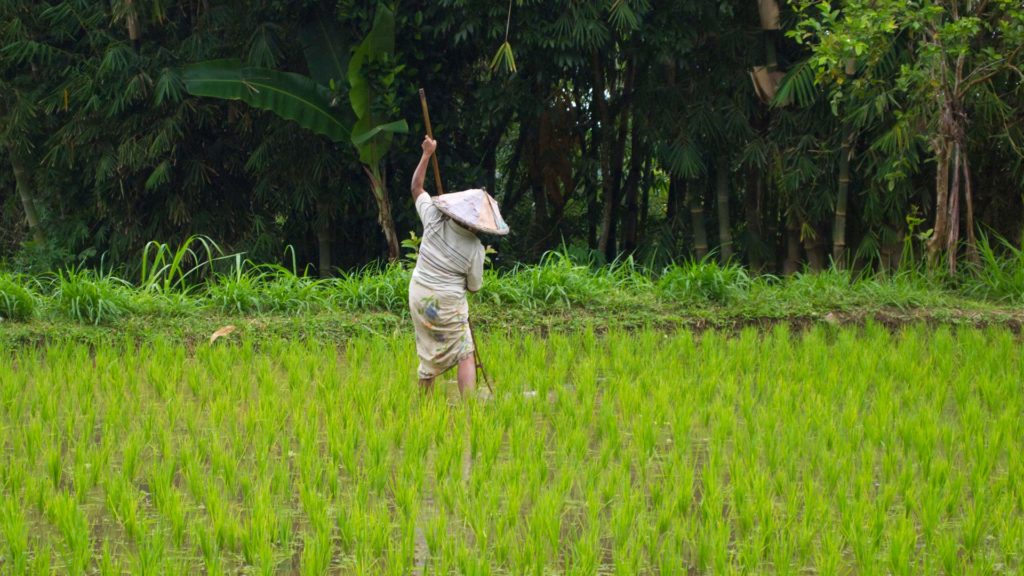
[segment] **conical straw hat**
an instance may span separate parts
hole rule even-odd
[[[443,213],[459,224],[473,231],[493,235],[507,235],[510,229],[501,216],[497,202],[483,189],[473,189],[464,191],[440,195],[433,198],[436,207]]]

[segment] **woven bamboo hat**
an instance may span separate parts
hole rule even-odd
[[[472,189],[464,191],[435,196],[433,200],[438,209],[457,223],[475,232],[494,235],[506,235],[509,231],[509,227],[501,216],[497,202],[484,189]]]

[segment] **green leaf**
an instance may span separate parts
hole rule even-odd
[[[365,132],[359,133],[356,131],[353,132],[352,143],[357,147],[368,141],[375,136],[384,132],[391,133],[408,133],[408,126],[406,120],[397,121],[377,126]]]
[[[169,161],[165,160],[156,166],[145,183],[145,188],[147,191],[151,191],[166,183],[170,180],[171,172],[171,167]]]
[[[818,97],[818,88],[815,83],[813,68],[808,61],[804,60],[793,67],[782,79],[772,102],[772,106],[784,106],[795,100],[800,107],[806,108],[812,106]]]
[[[159,105],[166,101],[177,102],[181,100],[185,89],[178,70],[169,68],[165,68],[161,72],[155,85],[155,103]]]
[[[516,73],[516,67],[513,52],[510,43],[506,41],[502,44],[492,60],[490,66],[492,70],[498,69],[499,63],[503,64],[505,69],[511,73]]]
[[[395,14],[385,5],[378,5],[373,26],[367,35],[357,48],[349,62],[348,77],[350,86],[349,99],[358,121],[353,129],[353,143],[357,147],[361,162],[374,167],[384,156],[391,143],[391,137],[394,132],[407,131],[404,121],[394,122],[380,126],[380,119],[374,117],[373,108],[380,95],[374,93],[364,69],[366,63],[380,60],[393,53],[395,44]]]
[[[242,101],[254,107],[270,111],[285,119],[290,120],[313,132],[327,137],[336,142],[349,140],[352,133],[352,120],[339,109],[331,106],[330,96],[326,89],[308,77],[296,74],[245,66],[238,59],[227,59],[201,62],[185,66],[183,77],[187,91],[192,95]]]
[[[347,76],[351,87],[349,96],[352,107],[357,117],[361,119],[369,114],[372,102],[375,95],[371,93],[368,79],[363,71],[364,64],[369,61],[374,61],[394,52],[395,42],[395,26],[394,13],[384,5],[380,5],[377,10],[373,26],[367,35],[357,48],[349,63]]]
[[[339,84],[348,77],[349,63],[349,56],[352,48],[353,40],[339,23],[326,17],[322,17],[306,23],[298,33],[311,76],[314,80],[323,85]]]

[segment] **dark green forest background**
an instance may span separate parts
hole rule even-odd
[[[407,192],[424,130],[417,88],[427,91],[446,191],[485,186],[497,197],[514,233],[494,243],[498,266],[533,260],[554,247],[600,263],[629,255],[653,267],[690,258],[738,259],[756,272],[784,273],[830,266],[888,269],[908,255],[943,266],[971,260],[976,233],[997,235],[1019,245],[1022,227],[1021,39],[1024,35],[1024,9],[1005,1],[775,3],[769,0],[556,0],[389,2],[346,0],[0,0],[0,261],[13,270],[47,270],[70,264],[133,266],[148,240],[174,243],[199,233],[257,262],[282,262],[288,245],[314,271],[356,267],[390,256],[371,186],[354,146],[330,140],[242,102],[191,96],[183,79],[183,67],[194,62],[234,57],[254,66],[311,75],[301,30],[326,21],[351,52],[369,32],[380,9],[394,13],[395,49],[364,70],[374,90],[373,111],[383,119],[407,121],[409,133],[394,135],[381,166],[399,240],[419,226]],[[336,106],[347,107],[345,81],[330,87]]]

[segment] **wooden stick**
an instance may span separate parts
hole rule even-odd
[[[427,134],[433,140],[432,126],[430,121],[427,103],[424,90],[419,88],[419,93]],[[437,191],[439,195],[444,194],[444,192],[441,181],[438,162],[436,154],[432,155],[432,163]]]
[[[475,337],[475,330],[468,315],[467,320],[471,333],[471,337],[474,347],[474,355],[476,367],[480,372],[492,397],[494,393],[489,376],[487,374],[479,352],[479,349]]]

